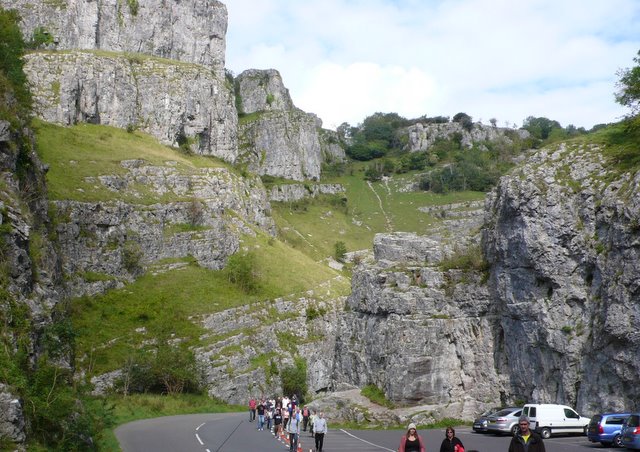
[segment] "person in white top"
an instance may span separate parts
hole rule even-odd
[[[322,452],[324,438],[328,430],[326,419],[325,420],[323,412],[320,412],[319,415],[314,418],[313,424],[313,428],[315,439],[316,452]]]

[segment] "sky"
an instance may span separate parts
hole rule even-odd
[[[345,121],[354,127],[376,112],[396,113],[408,119],[424,116],[450,116],[464,112],[487,125],[495,118],[499,126],[521,126],[526,116],[545,117],[558,121],[564,127],[570,124],[588,129],[594,125],[619,121],[628,111],[614,100],[619,70],[633,66],[640,47],[640,0],[222,0],[228,11],[228,27],[226,39],[226,67],[237,75],[247,69],[275,69],[279,71],[295,105],[305,111],[319,115],[325,128],[334,129]]]

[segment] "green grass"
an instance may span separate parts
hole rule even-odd
[[[170,192],[160,195],[151,191],[149,187],[136,184],[126,190],[111,191],[104,187],[97,177],[107,175],[124,175],[129,171],[120,165],[123,160],[142,159],[146,165],[167,166],[167,162],[177,162],[173,167],[178,173],[187,175],[196,173],[199,168],[211,168],[228,167],[220,161],[210,157],[185,155],[176,150],[158,143],[155,138],[138,131],[130,133],[120,129],[106,126],[87,124],[64,127],[36,120],[33,124],[37,140],[37,151],[42,160],[50,166],[47,176],[50,200],[71,200],[92,202],[118,200],[148,205],[158,202],[187,201],[191,199],[178,196]]]
[[[190,345],[198,344],[200,336],[204,331],[192,317],[280,297],[308,295],[307,290],[317,288],[317,299],[329,299],[348,294],[350,287],[347,278],[337,278],[337,272],[315,262],[301,252],[292,249],[281,242],[260,235],[245,239],[243,246],[250,248],[256,257],[256,271],[258,275],[258,286],[256,292],[248,295],[229,281],[225,272],[209,270],[200,267],[192,260],[185,260],[187,266],[166,272],[149,272],[125,287],[96,297],[82,297],[73,301],[72,305],[74,329],[77,333],[76,344],[79,365],[92,375],[116,369],[125,361],[135,347],[139,347],[143,342],[160,334],[173,333]]]
[[[419,211],[419,207],[435,206],[475,201],[484,199],[486,193],[476,192],[454,192],[446,194],[436,194],[429,192],[400,190],[415,178],[415,174],[396,175],[386,185],[383,181],[371,183],[371,189],[363,177],[365,163],[355,162],[350,173],[340,177],[335,177],[322,181],[326,183],[341,183],[345,188],[348,201],[345,209],[331,202],[332,197],[325,197],[293,203],[273,203],[273,216],[283,240],[317,260],[333,256],[336,241],[344,242],[348,251],[371,249],[373,238],[376,233],[402,231],[423,234],[442,221],[437,216]]]
[[[361,395],[367,398],[372,402],[390,409],[394,409],[394,404],[389,400],[386,397],[384,393],[381,389],[374,385],[370,384],[361,389]]]
[[[109,424],[101,433],[97,440],[98,450],[107,451],[117,451],[121,450],[114,433],[114,429],[118,426],[136,420],[175,415],[202,413],[224,413],[245,411],[245,407],[241,406],[228,405],[204,395],[185,394],[177,396],[142,394],[138,394],[125,397],[94,398],[85,401],[93,411],[105,411],[105,406],[109,414]]]

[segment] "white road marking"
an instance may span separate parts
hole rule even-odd
[[[356,436],[342,429],[339,430],[344,433],[353,438],[375,447],[386,451],[393,452],[397,452],[395,451],[387,448],[370,442]]]
[[[201,427],[205,425],[205,423],[200,424],[195,430],[198,431]]]
[[[200,438],[198,434],[195,434],[196,439],[197,439],[200,444],[200,445],[204,445],[204,444]]]

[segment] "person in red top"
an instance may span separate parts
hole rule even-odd
[[[417,434],[416,426],[412,422],[408,426],[407,433],[402,436],[398,452],[425,452],[425,447],[421,436]]]
[[[252,422],[256,417],[256,400],[252,397],[249,402],[250,418],[250,422]]]

